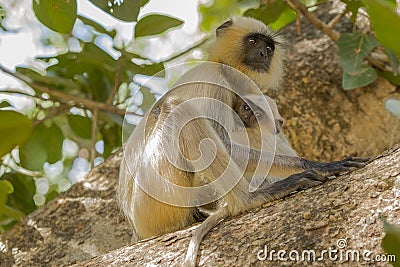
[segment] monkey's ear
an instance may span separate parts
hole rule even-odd
[[[216,29],[216,36],[218,37],[222,35],[228,27],[229,28],[233,23],[233,21],[231,20],[229,20],[225,22]]]
[[[281,118],[277,119],[275,119],[275,134],[279,134],[281,132],[284,122],[285,121]]]

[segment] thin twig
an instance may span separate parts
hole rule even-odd
[[[13,162],[12,166],[9,161],[9,163],[5,163],[3,160],[2,165],[5,167],[10,169],[27,176],[36,177],[43,177],[43,173],[38,171],[32,171],[24,168],[18,165],[13,161]]]
[[[94,109],[92,110],[93,114],[91,132],[91,140],[92,142],[91,147],[90,160],[92,168],[94,167],[94,160],[96,156],[96,147],[95,149],[96,141],[96,136],[98,121],[98,109]]]
[[[56,107],[42,119],[41,120],[37,120],[33,122],[33,126],[36,126],[43,123],[48,120],[52,119],[64,113],[70,109],[70,106],[64,104],[59,107]]]
[[[112,89],[108,98],[106,101],[106,104],[111,105],[116,94],[118,90],[120,83],[121,65],[120,61],[122,57],[120,57],[117,62],[117,67],[114,78],[114,83]]]
[[[301,14],[307,19],[315,26],[325,33],[327,35],[334,41],[338,40],[340,36],[339,33],[334,30],[329,28],[329,26],[317,18],[313,13],[309,12],[306,6],[302,4],[299,0],[285,0],[289,5],[291,7],[297,12]]]
[[[60,91],[54,90],[44,85],[34,82],[30,78],[18,73],[15,73],[7,69],[0,65],[0,70],[22,81],[34,89],[48,94],[53,97],[57,98],[61,102],[67,102],[69,101],[74,102],[74,106],[81,106],[85,107],[89,109],[97,109],[111,112],[123,116],[127,113],[123,110],[119,109],[114,106],[105,103],[92,100],[64,93]]]
[[[301,36],[302,35],[302,31],[301,24],[300,16],[298,13],[296,17],[296,22],[297,32],[298,36]]]
[[[346,12],[346,11],[343,12],[337,15],[328,23],[328,27],[331,29],[333,29],[336,24],[345,16]]]
[[[298,36],[301,36],[302,33],[301,26],[300,13],[298,12],[296,12],[296,27]],[[287,2],[287,3],[289,6],[291,8],[296,11],[295,5],[294,7],[291,2]],[[263,3],[265,3],[268,1],[264,0]]]

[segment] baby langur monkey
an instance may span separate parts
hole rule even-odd
[[[284,41],[279,35],[273,32],[263,23],[252,18],[236,17],[226,22],[216,29],[216,42],[210,47],[210,61],[215,63],[203,63],[183,75],[174,88],[168,92],[149,110],[130,136],[124,147],[124,156],[121,163],[119,182],[117,189],[117,199],[122,210],[132,225],[134,241],[144,239],[185,228],[197,221],[198,209],[208,204],[212,212],[195,231],[189,245],[185,261],[185,266],[194,266],[201,241],[208,231],[225,218],[259,206],[268,201],[284,197],[295,191],[304,189],[320,184],[326,180],[328,176],[339,174],[364,165],[368,159],[358,158],[347,158],[340,161],[324,163],[311,161],[298,157],[281,130],[283,121],[278,112],[274,101],[267,97],[253,96],[258,92],[255,87],[265,90],[277,89],[283,73]],[[238,126],[236,117],[242,121],[251,144],[246,147],[243,142],[229,139],[229,134],[235,132]],[[266,127],[261,140],[276,140],[276,151],[275,143],[260,145],[259,136],[264,124],[271,123],[274,127]],[[250,190],[254,175],[266,178],[254,192]],[[266,100],[270,106],[273,118],[268,117],[270,113],[263,110],[260,100]],[[189,190],[199,186],[210,186],[206,194]],[[209,98],[216,101],[202,101]],[[186,118],[197,118],[191,121]],[[192,100],[199,100],[197,104]]]
[[[233,108],[242,122],[246,128],[252,128],[256,127],[259,121],[264,121],[268,117],[269,121],[265,123],[273,123],[275,134],[279,134],[282,128],[284,121],[280,115],[278,111],[277,106],[274,100],[266,95],[262,96],[258,94],[254,94],[248,95],[238,99]],[[271,110],[272,117],[268,116],[268,112],[261,108],[260,102],[264,102],[266,101]]]

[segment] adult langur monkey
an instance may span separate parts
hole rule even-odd
[[[216,29],[216,41],[210,48],[210,62],[201,64],[182,76],[175,86],[154,104],[130,136],[125,146],[118,188],[118,199],[120,206],[132,225],[134,241],[182,229],[197,221],[203,211],[209,215],[196,230],[191,240],[184,265],[195,266],[199,244],[206,233],[224,218],[258,206],[268,201],[286,196],[292,192],[320,184],[330,176],[348,171],[352,168],[364,166],[367,159],[349,158],[336,162],[324,163],[311,161],[298,157],[280,129],[283,122],[272,99],[262,95],[259,89],[277,89],[283,72],[284,40],[261,22],[251,18],[237,17],[226,22]]]

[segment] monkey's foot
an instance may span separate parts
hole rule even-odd
[[[264,184],[258,189],[255,192],[251,193],[252,197],[262,196],[266,197],[270,200],[274,200],[282,198],[296,191],[304,190],[321,184],[329,179],[325,176],[321,175],[316,172],[312,170],[307,170],[301,173],[294,174],[282,180],[276,182],[272,184]]]
[[[354,169],[363,167],[369,162],[370,158],[352,157],[348,157],[340,161],[328,162],[327,163],[310,161],[302,158],[303,165],[306,170],[312,170],[320,174],[320,175],[329,176],[335,175],[336,176],[350,171]]]

